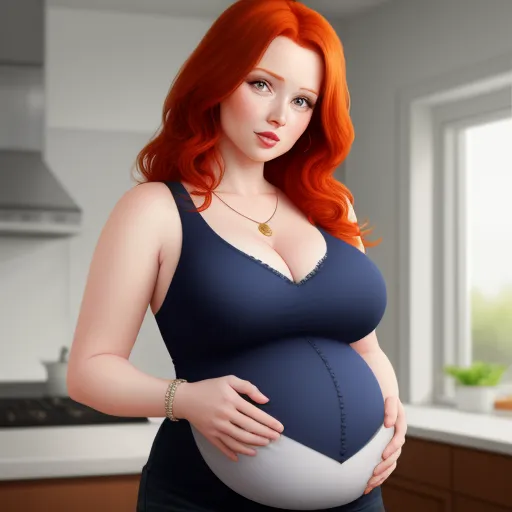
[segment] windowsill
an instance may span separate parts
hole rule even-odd
[[[437,405],[416,405],[404,404],[408,426],[407,435],[434,441],[505,454],[512,455],[512,412],[504,411],[499,411],[489,414],[478,414],[459,411],[452,407]]]

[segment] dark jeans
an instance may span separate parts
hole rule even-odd
[[[159,485],[148,477],[150,472],[145,465],[142,472],[139,488],[136,512],[227,512],[231,510],[237,510],[237,512],[266,512],[275,511],[286,512],[282,509],[277,509],[261,505],[246,499],[239,497],[240,501],[218,505],[209,506],[201,498],[201,488],[197,489],[197,499],[189,499],[167,489],[165,485]],[[324,510],[324,512],[385,512],[380,489],[376,488],[371,492],[376,494],[375,499],[365,505],[359,506],[355,503],[339,507]]]

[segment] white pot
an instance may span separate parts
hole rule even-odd
[[[457,409],[468,412],[485,413],[491,413],[494,409],[494,403],[497,392],[497,386],[469,386],[457,385],[455,389],[455,401]]]
[[[46,369],[48,377],[46,383],[46,396],[65,397],[69,396],[67,389],[66,378],[68,366],[68,362],[42,362]]]

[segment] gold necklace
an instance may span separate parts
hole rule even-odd
[[[273,233],[271,228],[267,224],[273,217],[276,212],[278,204],[278,194],[276,194],[276,206],[274,211],[271,217],[265,222],[261,222],[261,223],[246,216],[237,211],[226,203],[226,202],[219,197],[216,193],[212,191],[213,194],[229,208],[234,211],[238,214],[258,224],[258,228],[261,233],[266,236],[270,237]]]

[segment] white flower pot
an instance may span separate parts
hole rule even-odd
[[[485,413],[491,413],[494,409],[494,404],[497,392],[497,386],[469,386],[457,385],[455,389],[455,401],[457,409],[468,412]]]
[[[68,362],[43,362],[48,375],[45,388],[45,393],[47,396],[58,397],[65,397],[69,396],[67,386],[66,378],[68,366]]]

